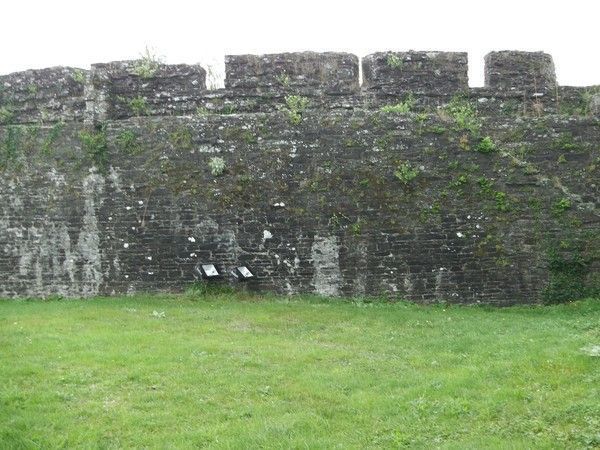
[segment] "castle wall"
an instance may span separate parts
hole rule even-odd
[[[204,69],[198,66],[142,65],[135,61],[95,64],[90,71],[59,68],[0,76],[0,296],[84,296],[145,291],[179,291],[195,280],[195,265],[211,261],[226,270],[245,263],[258,275],[248,288],[294,294],[315,292],[325,295],[380,295],[423,302],[440,301],[503,304],[523,303],[598,292],[598,215],[599,117],[595,105],[598,88],[557,87],[550,56],[538,53],[500,52],[486,57],[486,87],[468,89],[466,54],[431,52],[377,53],[362,59],[363,85],[358,82],[359,59],[349,54],[311,53],[226,57],[226,89],[206,91]]]

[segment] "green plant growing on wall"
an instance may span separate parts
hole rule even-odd
[[[465,174],[461,174],[455,179],[449,183],[449,187],[453,188],[457,188],[459,189],[469,183],[469,176]]]
[[[362,225],[360,217],[359,217],[355,223],[351,224],[350,228],[352,232],[352,234],[356,235],[360,235],[362,231]]]
[[[575,140],[571,132],[565,132],[560,135],[559,138],[554,141],[552,146],[554,149],[566,151],[574,151],[581,150],[581,145],[575,141]]]
[[[496,151],[496,146],[495,144],[492,140],[490,136],[486,136],[480,140],[476,147],[476,150],[480,153],[488,154],[493,152]]]
[[[80,132],[79,137],[81,141],[84,152],[86,153],[92,162],[98,169],[102,173],[106,172],[108,168],[108,146],[105,128],[102,126],[95,130],[84,131]]]
[[[466,99],[460,96],[455,96],[451,101],[444,109],[454,122],[456,131],[468,131],[472,136],[477,136],[482,125],[482,124],[473,105]]]
[[[338,215],[338,213],[334,212],[331,216],[328,221],[328,225],[332,227],[333,228],[338,228],[341,226],[341,222],[342,216]],[[323,196],[322,198],[323,202],[325,199]]]
[[[215,176],[219,176],[223,174],[226,168],[226,164],[224,159],[220,157],[216,156],[218,157],[213,157],[209,159],[208,165],[212,175]]]
[[[131,130],[124,130],[116,137],[116,142],[119,149],[124,152],[131,155],[138,154],[141,150],[141,144],[139,143],[137,134]]]
[[[227,115],[234,114],[236,111],[236,106],[232,104],[224,104],[220,111],[222,115],[223,114]]]
[[[404,63],[403,59],[397,55],[395,54],[389,54],[386,59],[386,63],[390,68],[395,69],[401,69]]]
[[[40,113],[39,122],[42,124],[48,121],[50,117],[50,113],[49,112],[45,107],[41,107],[40,109]]]
[[[0,143],[0,170],[4,170],[11,166],[18,169],[21,165],[20,161],[23,152],[21,143],[22,131],[21,127],[17,126],[7,126],[4,136],[4,138]]]
[[[474,173],[478,173],[480,170],[480,165],[473,163],[465,163],[464,168],[467,172]]]
[[[415,102],[412,94],[408,94],[408,96],[402,101],[396,104],[390,105],[386,105],[380,108],[380,112],[388,114],[406,114],[410,112],[414,106]]]
[[[302,117],[309,103],[309,99],[305,97],[295,95],[285,96],[285,101],[286,105],[283,109],[287,114],[288,119],[291,124],[296,125],[300,124],[302,121]]]
[[[174,147],[181,149],[191,149],[193,141],[191,131],[186,127],[181,125],[169,135],[170,140]]]
[[[47,136],[42,143],[42,152],[45,154],[49,154],[53,145],[59,137],[61,132],[65,126],[65,122],[59,122],[54,124],[50,130]]]
[[[72,74],[71,76],[73,80],[77,83],[82,84],[85,82],[85,72],[79,69],[75,69]]]
[[[447,166],[449,170],[457,170],[461,165],[460,161],[455,160],[450,162],[449,162]]]
[[[344,141],[344,146],[349,148],[357,146],[357,142],[355,139],[351,138],[346,138]]]
[[[153,77],[163,63],[162,59],[153,52],[147,47],[146,47],[145,51],[141,54],[139,59],[134,62],[131,72],[141,78],[146,79]]]
[[[539,173],[539,169],[537,167],[530,163],[526,163],[524,167],[523,168],[523,173],[526,175],[533,175]]]
[[[591,113],[591,105],[594,95],[600,94],[600,86],[594,86],[587,88],[580,93],[579,98],[574,102],[566,102],[568,103],[560,102],[559,109],[560,114],[568,116],[589,116]]]
[[[197,117],[202,117],[206,116],[211,113],[210,112],[207,107],[202,106],[198,106],[196,109],[195,114]]]
[[[596,86],[585,89],[581,94],[581,98],[580,103],[583,105],[581,109],[581,115],[587,116],[591,114],[591,107],[592,101],[594,96],[600,94],[600,86]]]
[[[6,124],[12,121],[14,117],[14,113],[11,107],[7,106],[1,106],[0,109],[0,125],[5,124]]]
[[[508,196],[505,192],[498,191],[494,193],[494,197],[497,211],[506,212],[510,210],[510,204]]]
[[[141,96],[137,96],[129,101],[129,106],[131,110],[135,116],[145,116],[150,113],[150,109],[146,98]]]
[[[421,172],[416,168],[412,167],[409,162],[404,162],[398,165],[397,171],[394,171],[394,175],[402,184],[407,185],[413,181],[419,174]]]
[[[290,78],[287,74],[283,73],[276,75],[276,79],[281,86],[286,87],[286,88],[290,86],[291,79]]]
[[[426,132],[439,135],[443,134],[447,131],[446,127],[445,127],[441,125],[431,125],[433,126],[426,127],[425,130]]]
[[[571,201],[567,198],[560,198],[554,205],[554,209],[555,211],[560,213],[572,207],[572,205]]]
[[[256,144],[258,141],[258,137],[250,130],[245,130],[242,134],[242,138],[245,143],[249,145],[252,144]]]
[[[385,151],[386,150],[390,147],[394,139],[394,137],[393,133],[389,132],[388,132],[384,135],[376,138],[374,142],[374,145],[377,149]]]

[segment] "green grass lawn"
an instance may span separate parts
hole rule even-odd
[[[291,299],[235,295],[194,298],[187,296],[144,296],[80,300],[0,301],[0,448],[140,448],[187,448],[203,446],[219,448],[391,448],[403,446],[426,448],[583,448],[600,446],[600,358],[593,355],[600,342],[600,301],[591,299],[561,306],[496,308],[355,303],[311,298]]]

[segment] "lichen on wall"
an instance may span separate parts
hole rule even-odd
[[[596,101],[600,88],[557,87],[550,55],[519,52],[495,52],[486,59],[486,87],[468,88],[466,54],[437,52],[379,52],[362,59],[364,83],[358,86],[358,59],[353,54],[310,53],[228,57],[226,89],[206,90],[203,70],[197,66],[161,65],[155,72],[140,74],[134,61],[94,65],[91,71],[61,68],[0,76],[0,272],[0,296],[81,296],[181,289],[198,280],[198,264],[215,263],[225,275],[223,282],[233,282],[228,271],[245,264],[257,275],[246,288],[292,294],[380,296],[418,301],[509,304],[548,301],[598,292],[599,217],[597,209],[600,129]]]

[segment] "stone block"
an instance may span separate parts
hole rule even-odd
[[[79,121],[83,119],[85,107],[84,94],[84,87],[88,71],[69,67],[54,67],[44,69],[24,71],[0,76],[0,122],[7,123],[44,123],[62,121]]]
[[[226,88],[253,93],[300,89],[305,93],[324,94],[348,94],[358,91],[359,83],[359,69],[357,56],[346,53],[332,53],[300,52],[302,53],[289,53],[258,55],[232,55],[226,56],[226,73],[225,84]]]
[[[493,89],[504,90],[514,90],[525,91],[532,94],[537,93],[543,93],[553,89],[557,86],[554,64],[551,55],[541,52],[505,51],[489,52],[485,57],[485,86]]]
[[[170,65],[149,62],[144,60],[133,60],[96,64],[92,65],[88,98],[88,119],[93,120],[120,119],[137,116],[156,115],[183,115],[193,113],[198,105],[198,101],[206,89],[206,72],[201,66],[184,64]]]
[[[442,95],[451,95],[468,89],[468,59],[466,53],[446,52],[381,52],[368,55],[362,60],[363,76],[363,89],[386,95],[419,94]]]

